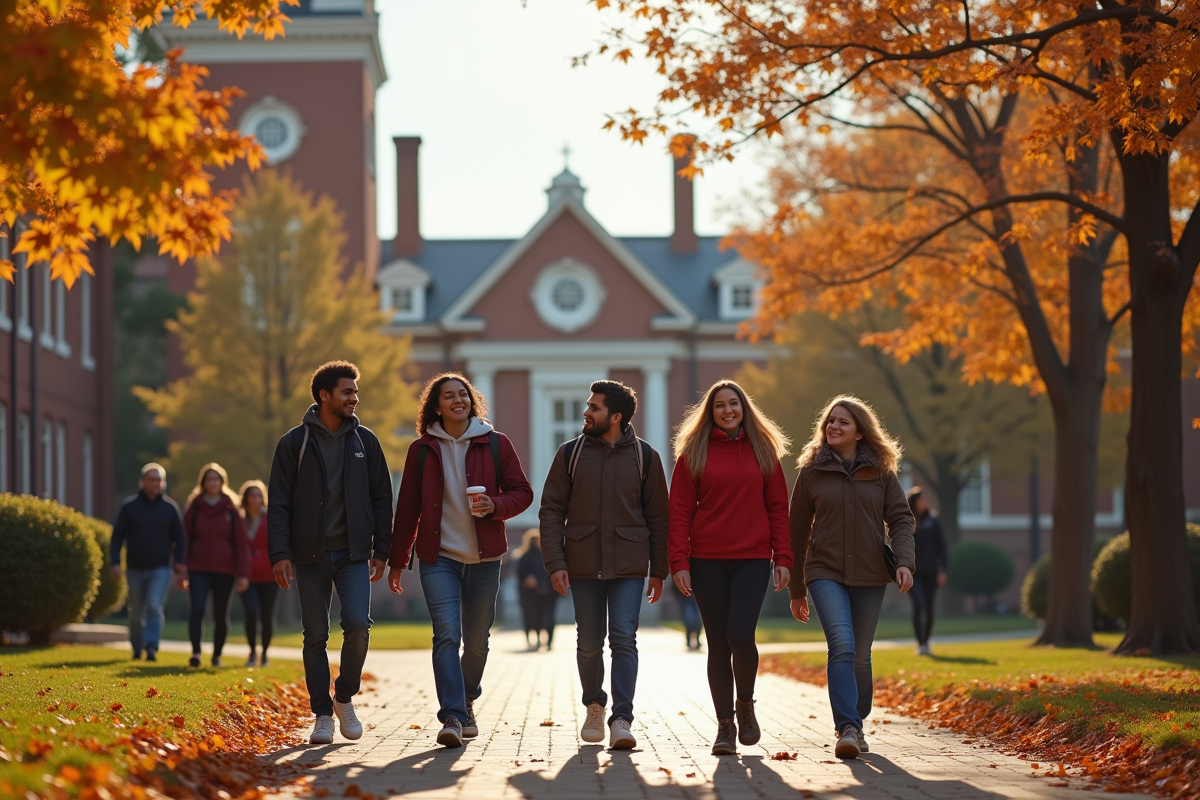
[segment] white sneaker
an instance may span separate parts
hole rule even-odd
[[[597,703],[592,703],[587,706],[587,717],[580,734],[583,741],[589,743],[599,743],[604,741],[604,721],[605,711],[604,707]]]
[[[355,713],[352,701],[343,704],[334,699],[334,711],[339,723],[341,733],[346,739],[357,740],[363,735],[363,728]]]
[[[610,733],[609,748],[616,750],[626,750],[633,749],[636,745],[636,740],[630,729],[630,722],[622,718],[615,718],[610,727]]]
[[[917,651],[917,655],[923,655],[927,656],[931,655],[931,650],[930,646],[926,643],[918,646]]]
[[[313,732],[309,735],[309,744],[319,744],[324,745],[333,743],[334,727],[333,717],[326,715],[317,716]]]

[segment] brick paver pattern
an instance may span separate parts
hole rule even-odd
[[[353,783],[364,793],[424,798],[627,798],[668,799],[816,798],[989,800],[993,798],[1075,798],[1086,784],[1073,780],[1070,788],[1053,787],[1025,761],[999,752],[977,741],[876,709],[866,724],[871,753],[845,763],[833,757],[833,726],[825,689],[772,675],[759,676],[756,707],[764,738],[757,746],[740,746],[736,758],[709,755],[716,725],[707,684],[705,654],[685,651],[682,633],[658,629],[639,633],[640,671],[635,702],[637,749],[621,752],[582,743],[577,733],[585,715],[576,670],[573,628],[561,626],[552,651],[526,652],[521,633],[494,634],[481,698],[476,705],[481,735],[459,750],[437,747],[436,697],[429,651],[371,651],[366,668],[375,678],[355,701],[367,731],[356,743],[337,736],[333,745],[296,748],[267,756],[270,760],[292,762],[311,771],[311,789],[327,789],[329,797],[342,797]],[[796,754],[795,760],[772,760],[775,753]]]

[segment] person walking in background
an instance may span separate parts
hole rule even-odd
[[[932,632],[936,594],[938,589],[947,581],[948,553],[945,537],[937,513],[930,507],[919,486],[911,489],[906,497],[915,520],[915,568],[913,585],[910,594],[913,611],[913,624],[918,655],[932,655],[928,642]]]
[[[681,621],[684,627],[686,644],[688,649],[697,651],[701,650],[700,637],[702,622],[700,612],[694,597],[690,592],[686,594],[676,587],[674,593],[678,607]]]
[[[464,740],[479,735],[474,705],[482,693],[482,678],[487,659],[490,628],[494,622],[502,559],[508,548],[504,521],[518,515],[531,505],[534,496],[512,443],[487,421],[487,402],[461,373],[442,373],[427,382],[418,401],[417,438],[408,449],[393,527],[389,579],[392,590],[401,594],[403,569],[411,565],[413,555],[420,560],[419,577],[433,625],[433,661],[441,727],[436,742],[446,747],[461,747]]]
[[[251,562],[249,587],[240,594],[245,614],[245,629],[250,651],[245,667],[256,666],[257,632],[261,630],[261,656],[257,662],[258,667],[269,665],[267,652],[273,633],[273,616],[279,586],[275,581],[269,558],[266,525],[267,489],[261,480],[248,480],[239,489],[240,502],[250,546]]]
[[[719,725],[712,751],[713,755],[736,755],[736,740],[749,747],[762,737],[753,706],[759,656],[754,636],[769,581],[778,592],[788,586],[793,559],[789,541],[787,488],[780,460],[789,445],[787,437],[756,405],[735,381],[721,379],[708,390],[703,399],[686,413],[675,440],[676,467],[671,480],[669,558],[673,580],[679,592],[694,597],[704,623],[708,645],[708,679]]]
[[[580,735],[585,743],[603,742],[605,706],[603,647],[607,635],[612,658],[611,679],[613,706],[609,724],[611,749],[631,749],[637,744],[631,728],[638,667],[637,634],[643,591],[649,573],[647,596],[652,604],[660,600],[667,571],[667,486],[660,455],[636,436],[632,423],[637,404],[635,391],[616,381],[604,380],[593,383],[584,414],[583,435],[564,443],[556,453],[545,482],[540,512],[543,558],[555,591],[562,595],[571,589],[577,627],[577,662],[587,714]]]
[[[833,398],[818,415],[811,438],[798,459],[800,471],[791,498],[791,544],[796,557],[801,559],[803,580],[793,580],[790,586],[792,615],[803,624],[811,617],[806,593],[811,596],[828,644],[827,681],[836,734],[835,756],[852,759],[869,750],[862,726],[872,707],[873,682],[871,650],[887,584],[895,580],[903,593],[912,588],[915,553],[913,538],[914,520],[897,476],[902,450],[899,442],[889,436],[870,407],[856,397],[845,395]]]
[[[536,528],[531,528],[525,533],[521,547],[513,554],[517,561],[517,574],[522,614],[527,646],[531,650],[538,650],[541,646],[541,631],[547,632],[545,647],[551,649],[554,630],[554,617],[558,594],[553,590],[549,576],[545,569],[540,544],[540,531]],[[530,633],[534,636],[531,642]]]
[[[212,665],[218,668],[228,631],[229,601],[232,590],[242,592],[248,587],[250,575],[250,548],[243,520],[239,512],[239,498],[228,486],[228,476],[218,463],[210,463],[201,468],[197,484],[188,497],[184,512],[184,522],[187,539],[187,580],[190,604],[188,627],[192,646],[191,666],[200,667],[203,621],[210,594],[212,598],[214,626]]]
[[[335,714],[343,737],[359,739],[364,731],[353,706],[369,645],[370,615],[370,584],[382,578],[391,543],[392,491],[390,473],[382,447],[374,433],[361,424],[355,412],[359,402],[359,368],[346,361],[330,361],[315,369],[309,384],[314,402],[299,425],[283,435],[276,446],[269,483],[270,501],[267,512],[268,554],[276,582],[285,590],[296,580],[301,610],[305,677],[315,721],[309,744],[332,744]],[[339,599],[343,636],[339,674],[331,697],[328,646],[330,602],[335,588]]]
[[[121,547],[127,548],[125,575],[128,589],[127,604],[130,639],[134,659],[140,659],[144,651],[147,660],[156,662],[164,616],[164,605],[171,581],[172,561],[179,580],[186,576],[185,536],[178,506],[165,492],[166,471],[161,465],[152,462],[142,466],[139,493],[125,500],[114,524],[110,547],[112,574],[119,581],[122,575]]]

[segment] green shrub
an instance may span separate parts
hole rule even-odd
[[[961,541],[950,550],[948,577],[950,583],[964,594],[992,596],[1006,588],[1012,581],[1015,574],[1015,564],[1005,550],[993,543],[980,540]]]
[[[1047,612],[1051,563],[1050,553],[1048,552],[1037,560],[1027,573],[1023,581],[1021,595],[1021,614],[1031,618],[1041,620],[1045,618]],[[1098,539],[1094,541],[1092,556],[1093,565],[1109,539]]]
[[[122,606],[125,600],[127,587],[124,578],[115,578],[111,571],[110,545],[113,527],[105,521],[84,516],[84,522],[100,550],[102,559],[97,593],[86,613],[86,619],[90,622],[102,620]]]
[[[100,550],[80,514],[55,502],[32,497],[5,494],[0,497],[0,629],[28,632],[34,644],[45,644],[55,629],[80,619],[95,597],[102,560]]]
[[[1091,580],[1091,589],[1101,610],[1108,616],[1128,621],[1132,602],[1132,576],[1130,554],[1130,536],[1127,532],[1111,539],[1094,562]],[[1200,612],[1200,525],[1189,523],[1187,529],[1188,555],[1193,584],[1194,602]]]

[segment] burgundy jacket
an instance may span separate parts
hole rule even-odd
[[[250,571],[250,579],[252,583],[274,583],[275,581],[271,563],[268,554],[267,516],[265,508],[258,521],[258,530],[256,535],[253,539],[249,540],[251,564]]]
[[[411,444],[406,457],[393,526],[389,566],[406,568],[414,541],[416,545],[416,558],[431,564],[436,563],[440,553],[440,530],[444,484],[440,447],[435,437],[425,434]],[[517,516],[532,504],[533,493],[514,447],[506,436],[499,433],[502,480],[498,482],[488,435],[473,438],[465,458],[468,484],[485,486],[496,508],[490,516],[474,518],[481,559],[493,559],[507,552],[508,541],[504,520]],[[418,454],[421,448],[428,448],[422,475],[417,470]]]
[[[187,542],[187,566],[189,571],[232,574],[238,577],[250,578],[251,555],[243,518],[228,497],[223,497],[216,505],[210,505],[198,496],[185,510],[183,516]]]

